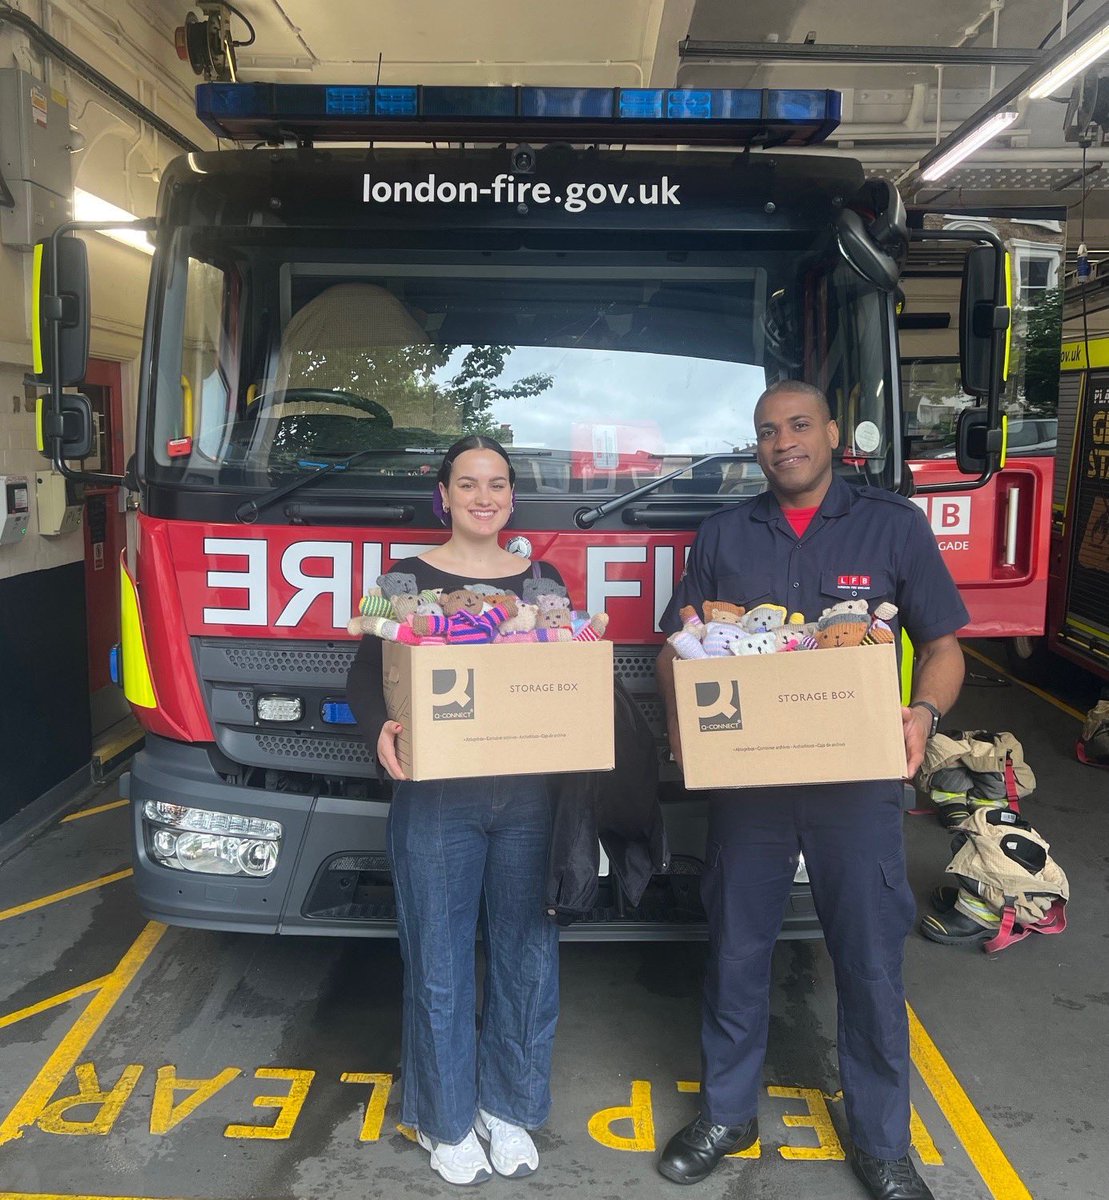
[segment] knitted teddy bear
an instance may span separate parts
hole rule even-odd
[[[734,624],[740,624],[746,612],[745,608],[720,600],[708,600],[703,602],[702,609],[705,624],[713,622],[726,622]],[[682,609],[680,613],[684,613],[687,609]]]
[[[769,632],[785,624],[787,617],[787,610],[783,606],[766,603],[762,603],[746,611],[739,622],[745,631],[750,634]]]
[[[408,573],[389,572],[378,577],[377,583],[385,597],[391,602],[395,619],[400,620],[415,612],[419,591],[414,574]]]
[[[858,646],[862,644],[871,624],[866,600],[841,601],[824,610],[818,622],[815,637],[819,648],[833,648]]]
[[[529,577],[523,581],[522,598],[525,603],[537,604],[540,595],[552,595],[567,596],[566,588],[556,580],[543,577],[537,578]]]
[[[776,639],[777,647],[777,652],[788,652],[816,648],[815,634],[817,627],[817,622],[795,623],[786,623],[772,631]]]
[[[775,631],[767,631],[738,637],[730,643],[730,650],[732,654],[744,656],[749,655],[772,654],[778,652],[777,639]]]
[[[471,588],[462,588],[440,595],[441,615],[420,613],[412,616],[411,629],[418,638],[431,637],[443,638],[450,644],[473,644],[491,642],[502,621],[516,615],[517,609],[515,599],[508,597],[485,612],[482,597]]]
[[[867,632],[863,640],[863,644],[892,644],[895,640],[893,629],[889,623],[897,615],[898,607],[889,601],[881,603],[876,607]]]
[[[703,627],[703,633],[700,638],[693,630],[701,624],[694,612],[682,629],[667,639],[680,659],[694,659],[725,656],[736,652],[733,647],[746,636],[741,626],[727,621],[713,622]]]
[[[511,622],[501,628],[494,640],[498,643],[545,643],[574,641],[581,642],[600,640],[606,631],[609,620],[608,614],[603,612],[592,616],[586,612],[571,612],[567,607],[560,605],[548,605],[545,610],[536,606],[533,628],[515,631]]]
[[[500,641],[511,635],[530,632],[535,629],[539,610],[537,605],[521,602],[517,606],[517,611],[516,615],[503,622],[498,630],[495,640]]]

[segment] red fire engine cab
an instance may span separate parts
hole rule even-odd
[[[770,151],[818,143],[837,123],[840,97],[828,91],[200,85],[197,111],[219,137],[258,148],[183,155],[166,171],[150,233],[155,246],[140,390],[136,457],[125,483],[139,494],[138,532],[123,561],[122,684],[147,737],[125,781],[133,813],[135,880],[143,910],[168,923],[246,931],[383,935],[394,929],[383,833],[389,798],[343,698],[355,644],[344,628],[363,591],[394,563],[445,536],[431,512],[432,480],[443,448],[463,433],[492,432],[510,449],[518,492],[508,546],[555,563],[579,606],[610,613],[617,671],[660,736],[661,793],[675,866],[632,911],[609,883],[601,910],[571,931],[585,937],[683,937],[700,933],[695,886],[705,840],[705,801],[685,788],[662,743],[664,721],[652,678],[663,613],[700,519],[762,487],[750,444],[753,403],[771,380],[799,377],[825,389],[845,432],[838,469],[848,480],[895,489],[904,485],[893,295],[909,237],[898,193],[845,158]],[[66,225],[40,249],[43,449],[70,474],[88,421],[80,397],[62,391],[82,378],[87,296],[81,243]],[[997,376],[1006,320],[997,239],[969,236],[965,378],[981,401],[960,420],[960,465],[985,482],[999,464]],[[786,935],[804,936],[817,926],[806,887],[798,881]]]

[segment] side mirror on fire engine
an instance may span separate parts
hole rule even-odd
[[[960,358],[962,387],[966,394],[981,398],[990,395],[994,340],[998,332],[1009,329],[1009,307],[998,300],[995,284],[998,250],[992,245],[981,245],[969,250],[964,263],[960,301]]]
[[[991,429],[989,411],[986,406],[969,406],[959,411],[956,427],[956,463],[959,471],[966,475],[982,475],[989,469],[991,458],[996,458],[1002,451],[1003,429]]]
[[[92,407],[89,397],[78,393],[64,393],[61,398],[61,435],[60,458],[67,461],[85,459],[93,453],[94,443],[94,427]],[[47,444],[43,426],[43,418],[47,399],[41,395],[36,402],[37,449],[48,458],[53,459],[53,447]]]
[[[837,244],[842,257],[858,275],[883,291],[894,292],[906,260],[909,239],[906,214],[903,202],[895,187],[886,180],[868,180],[855,200],[840,212],[836,229]]]
[[[56,330],[58,345],[59,388],[82,382],[87,367],[89,338],[89,282],[86,247],[84,242],[73,236],[43,239],[35,247],[33,263],[33,372],[39,384],[54,385],[53,337]],[[53,284],[53,261],[56,246],[57,258],[57,290]]]

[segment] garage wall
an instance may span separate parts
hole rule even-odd
[[[40,534],[33,498],[26,536],[20,544],[0,547],[0,679],[22,683],[0,689],[0,823],[48,791],[86,779],[90,752],[83,530],[53,537]],[[187,6],[126,1],[109,5],[21,0],[14,5],[59,42],[191,140],[206,148],[215,144],[192,114],[194,76],[173,50],[173,26],[183,20]],[[181,151],[77,73],[50,58],[29,34],[0,18],[0,64],[19,67],[66,101],[69,121],[84,148],[70,155],[71,183],[139,216],[154,215],[160,170]],[[150,256],[100,235],[88,235],[92,314],[91,355],[121,363],[126,452],[133,450],[138,368]],[[0,244],[0,464],[0,472],[33,478],[47,466],[35,450],[34,390],[24,386],[24,375],[31,370],[30,315],[31,253]]]

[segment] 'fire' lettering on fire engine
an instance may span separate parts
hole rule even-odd
[[[352,584],[351,545],[325,541],[307,541],[291,544],[284,552],[281,562],[283,578],[298,589],[274,623],[279,627],[290,627],[298,625],[311,604],[318,598],[330,595],[332,603],[332,622],[337,628],[346,622],[350,615]],[[322,560],[330,562],[330,574],[307,574],[303,567],[306,560]]]
[[[610,563],[647,563],[647,550],[645,546],[591,546],[586,549],[586,573],[587,585],[586,608],[591,614],[605,611],[609,597],[640,597],[642,593],[642,582],[638,579],[609,579],[606,572]]]
[[[230,590],[234,592],[246,591],[246,605],[225,608],[219,607],[206,607],[203,611],[204,622],[211,624],[266,626],[267,620],[267,542],[259,539],[204,538],[205,555],[241,557],[246,559],[246,570],[224,571],[210,570],[207,575],[208,588]]]
[[[357,546],[348,541],[325,539],[297,540],[283,546],[263,538],[203,538],[203,551],[208,560],[203,579],[209,594],[204,595],[203,620],[206,625],[311,630],[317,636],[326,629],[343,630],[363,591],[374,586],[387,561],[394,562],[428,551],[433,543],[366,541]],[[604,545],[574,546],[575,555],[585,553],[586,607],[592,612],[610,611],[635,639],[646,634],[648,620],[656,633],[673,592],[676,552],[675,545]],[[683,560],[688,558],[688,547],[683,547]],[[573,566],[562,560],[564,570]]]

